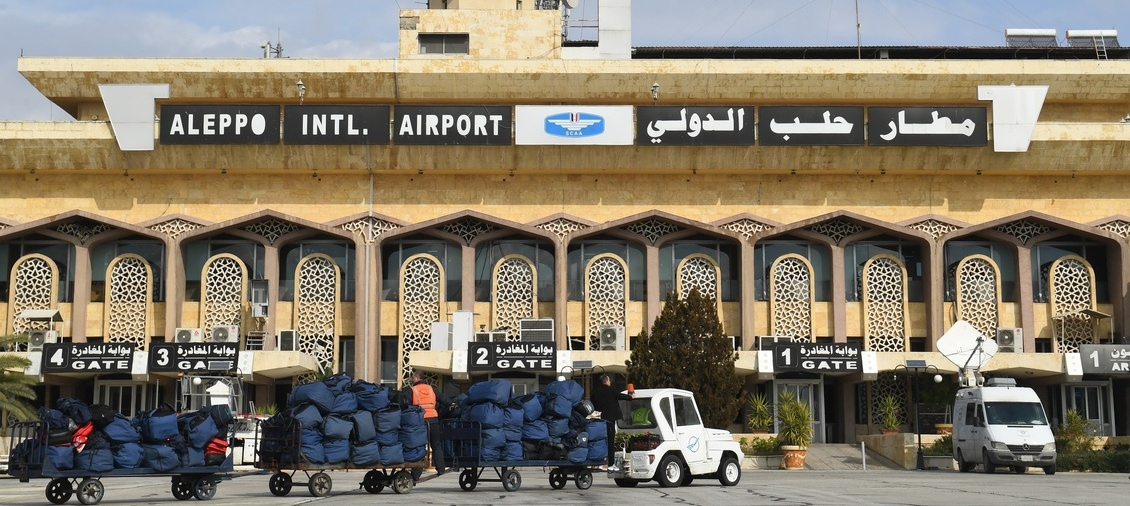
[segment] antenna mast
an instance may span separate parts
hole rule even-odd
[[[859,15],[859,4],[858,0],[855,0],[856,29],[857,35],[857,59],[862,59],[861,52],[861,27]]]

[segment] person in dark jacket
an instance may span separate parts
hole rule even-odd
[[[446,410],[453,402],[433,385],[426,383],[422,373],[415,369],[411,374],[411,386],[408,390],[411,404],[419,406],[424,410],[424,420],[427,426],[428,436],[428,443],[431,450],[432,462],[438,475],[446,473],[446,467],[440,435],[439,417],[441,410]],[[413,477],[418,480],[422,472],[422,468],[414,468]]]
[[[623,418],[619,401],[634,399],[634,394],[625,394],[618,391],[611,386],[611,378],[606,374],[602,374],[599,378],[599,383],[594,386],[590,398],[595,410],[601,412],[601,419],[608,424],[608,471],[619,471],[614,461],[615,447],[613,443],[616,430],[616,421]]]

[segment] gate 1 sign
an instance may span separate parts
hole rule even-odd
[[[498,371],[549,372],[556,373],[556,351],[552,343],[535,343],[506,342],[502,343],[469,343],[469,356],[468,371]]]
[[[238,345],[222,343],[162,343],[151,345],[149,355],[149,372],[179,372],[232,371],[236,369],[238,362]]]
[[[1130,375],[1130,345],[1085,345],[1080,345],[1080,352],[1082,364],[1083,374],[1122,375]]]
[[[119,372],[130,373],[132,366],[134,344],[110,343],[46,343],[43,349],[44,356],[41,368],[42,372],[94,372],[98,373],[113,372]]]
[[[838,343],[828,344],[804,343],[784,343],[773,345],[774,372],[785,372],[798,371],[819,373],[826,372],[861,372],[861,345],[857,344]]]

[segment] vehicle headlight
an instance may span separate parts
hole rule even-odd
[[[1008,448],[1006,444],[1002,442],[994,441],[990,444],[994,450],[1008,450]]]
[[[1049,451],[1053,452],[1056,451],[1056,446],[1054,442],[1049,442],[1044,445],[1043,451]]]

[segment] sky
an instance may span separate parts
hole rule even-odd
[[[199,58],[263,58],[262,42],[281,43],[284,58],[393,58],[397,52],[398,10],[424,8],[426,2],[415,0],[324,0],[318,1],[270,0],[0,0],[0,121],[60,121],[72,119],[44,98],[16,71],[19,56],[145,58],[178,57]],[[1055,28],[1062,43],[1068,29],[1119,29],[1123,44],[1130,45],[1130,0],[634,0],[632,10],[632,45],[640,46],[857,46],[857,33],[864,46],[899,45],[924,46],[1003,46],[1005,28]],[[597,19],[596,0],[579,0],[569,15],[577,22]],[[587,31],[574,29],[573,35],[587,35]],[[860,27],[856,29],[856,5]]]

